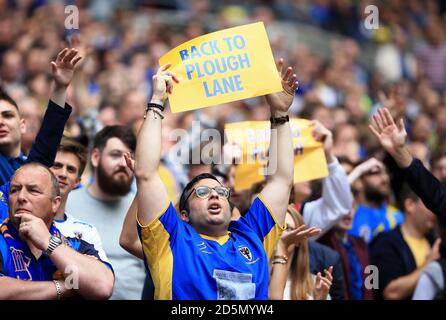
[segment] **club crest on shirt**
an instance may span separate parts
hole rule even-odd
[[[82,240],[83,235],[81,231],[74,231],[74,234],[77,239]]]
[[[252,256],[251,252],[248,247],[244,246],[239,246],[241,247],[238,247],[239,252],[249,261],[252,261]]]
[[[22,250],[19,250],[13,247],[10,247],[11,256],[13,261],[14,266],[14,270],[17,274],[17,279],[22,280],[32,280],[32,276],[28,268],[29,268],[31,260],[30,258],[26,256]]]

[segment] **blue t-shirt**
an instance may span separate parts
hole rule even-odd
[[[9,188],[10,182],[7,182],[7,183],[1,186],[0,187],[0,225],[8,216],[8,204]]]
[[[37,260],[30,250],[27,244],[21,240],[17,230],[12,225],[8,217],[1,225],[0,230],[0,276],[6,276],[21,280],[34,281],[41,281],[58,280],[62,279],[62,273],[58,271],[56,267],[47,255],[42,254]],[[53,224],[50,230],[51,234],[63,239],[64,243],[78,252],[82,254],[89,255],[95,257],[102,262],[113,271],[112,266],[108,263],[101,260],[97,251],[92,244],[76,238],[67,238],[63,237],[58,229]]]
[[[245,216],[236,221],[232,221],[229,226],[229,232],[227,236],[213,238],[197,233],[194,228],[180,219],[171,203],[159,217],[146,226],[138,226],[138,232],[142,240],[146,263],[149,268],[155,287],[155,299],[192,300],[199,299],[203,300],[268,299],[268,258],[272,255],[273,251],[283,229],[276,222],[276,218],[261,198],[256,198]]]
[[[349,278],[350,276],[349,290],[352,300],[363,300],[364,295],[363,292],[363,277],[361,265],[354,251],[352,243],[351,243],[350,239],[346,242],[341,242],[346,251],[348,256],[350,271]]]
[[[370,243],[373,238],[381,232],[391,230],[402,223],[404,219],[404,214],[394,207],[383,202],[379,208],[373,208],[362,205],[359,205],[354,215],[352,227],[348,234],[363,238],[366,243]]]

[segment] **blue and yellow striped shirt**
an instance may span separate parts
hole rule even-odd
[[[217,238],[207,237],[196,232],[194,228],[179,218],[176,211],[171,203],[159,217],[146,226],[137,226],[142,241],[146,262],[155,286],[155,299],[172,300],[226,300],[240,299],[244,300],[257,299],[268,299],[268,259],[272,254],[283,228],[278,223],[274,215],[262,199],[258,197],[254,201],[246,215],[238,220],[230,222],[228,235]]]

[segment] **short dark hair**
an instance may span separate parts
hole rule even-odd
[[[133,131],[130,127],[126,126],[112,125],[114,126],[107,126],[97,133],[95,137],[93,147],[98,149],[102,151],[106,145],[108,140],[115,137],[122,141],[133,153],[136,148],[136,137]]]
[[[2,100],[6,101],[11,104],[18,110],[19,110],[17,103],[12,98],[1,86],[0,88],[0,100]]]
[[[180,212],[184,210],[189,211],[189,207],[187,202],[186,199],[188,195],[190,190],[192,190],[195,184],[204,179],[212,179],[220,183],[216,177],[212,174],[208,173],[203,173],[194,177],[185,187],[180,197],[179,206],[179,208]]]
[[[431,162],[432,167],[434,167],[436,163],[444,157],[446,157],[446,148],[445,146],[441,146],[434,151],[432,155]]]
[[[88,152],[86,147],[72,139],[71,138],[63,137],[60,144],[58,148],[58,152],[64,152],[74,154],[78,159],[80,163],[80,165],[78,173],[78,177],[82,177],[81,176],[85,169],[87,161]]]
[[[414,201],[416,203],[419,199],[418,195],[411,189],[407,183],[403,183],[398,192],[397,197],[397,203],[400,209],[400,210],[404,212],[404,203],[406,199],[410,199]]]
[[[30,167],[40,167],[42,168],[49,174],[52,188],[52,198],[57,197],[55,196],[60,196],[60,187],[57,178],[49,168],[42,164],[37,162],[31,162],[25,164],[15,171],[15,172],[11,180],[12,181],[15,175],[21,170],[29,166]],[[11,186],[10,184],[9,189]]]

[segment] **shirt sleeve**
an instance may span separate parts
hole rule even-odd
[[[428,275],[423,272],[420,277],[418,281],[413,295],[412,300],[433,300],[437,292],[437,289],[434,283]]]
[[[9,181],[1,186],[0,187],[0,225],[8,216],[8,205],[9,187],[10,183]]]
[[[108,262],[102,260],[98,252],[95,248],[94,245],[87,242],[83,240],[71,238],[67,238],[71,243],[73,247],[73,249],[82,254],[85,255],[91,256],[96,258],[109,268],[113,273],[114,271],[112,265]]]
[[[174,261],[172,248],[176,241],[186,241],[185,239],[191,231],[187,224],[179,218],[173,204],[169,203],[152,222],[147,225],[143,225],[137,220],[137,231],[142,243],[143,251],[145,259],[145,265],[149,270],[154,283],[158,283],[168,284],[172,282],[173,268]],[[171,285],[163,285],[156,291],[155,295],[159,297],[172,297]]]
[[[279,224],[275,215],[261,196],[257,196],[244,217],[240,218],[240,221],[243,222],[251,228],[263,242],[264,246],[266,252],[268,257],[271,257],[274,250],[282,232],[285,228]]]
[[[5,272],[3,257],[0,251],[0,277],[7,275],[6,274],[6,270]]]
[[[141,239],[143,243],[154,235],[161,236],[161,240],[164,238],[163,234],[166,233],[169,237],[171,242],[175,241],[178,234],[178,228],[182,222],[178,216],[177,212],[171,202],[169,202],[165,209],[161,211],[161,212],[152,222],[145,226],[140,223],[138,219],[137,220],[138,229]]]
[[[403,170],[410,188],[421,198],[426,207],[436,214],[443,225],[446,225],[446,186],[444,185],[429,172],[424,166],[420,160],[414,158],[411,164]]]
[[[102,261],[109,263],[109,260],[103,248],[102,241],[96,227],[90,225],[86,227],[90,229],[89,230],[87,234],[89,238],[85,238],[85,241],[94,245],[94,247],[97,251],[99,256]]]
[[[176,211],[171,201],[166,208],[150,223],[144,226],[137,220],[138,236],[139,234],[143,247],[144,253],[148,259],[149,264],[165,254],[170,252],[170,245],[176,241],[178,237],[185,234],[177,229],[180,228],[184,228],[184,222],[180,220]]]
[[[6,273],[3,266],[0,266],[0,277],[2,277],[6,276]]]
[[[39,131],[33,144],[26,162],[38,162],[48,167],[52,166],[63,134],[65,125],[71,113],[72,109],[70,105],[66,104],[64,108],[57,105],[57,104],[50,100],[47,108]]]
[[[305,203],[302,214],[306,225],[309,227],[315,227],[323,229],[321,233],[318,237],[309,238],[315,240],[327,231],[339,220],[351,211],[353,199],[348,178],[344,170],[337,159],[328,165],[329,172],[329,176],[322,180],[322,197],[314,201]]]
[[[6,244],[1,234],[0,237],[0,277],[8,275],[7,274],[5,267],[5,261],[3,261],[7,258],[5,256],[4,258],[2,252],[5,252],[6,246]]]

